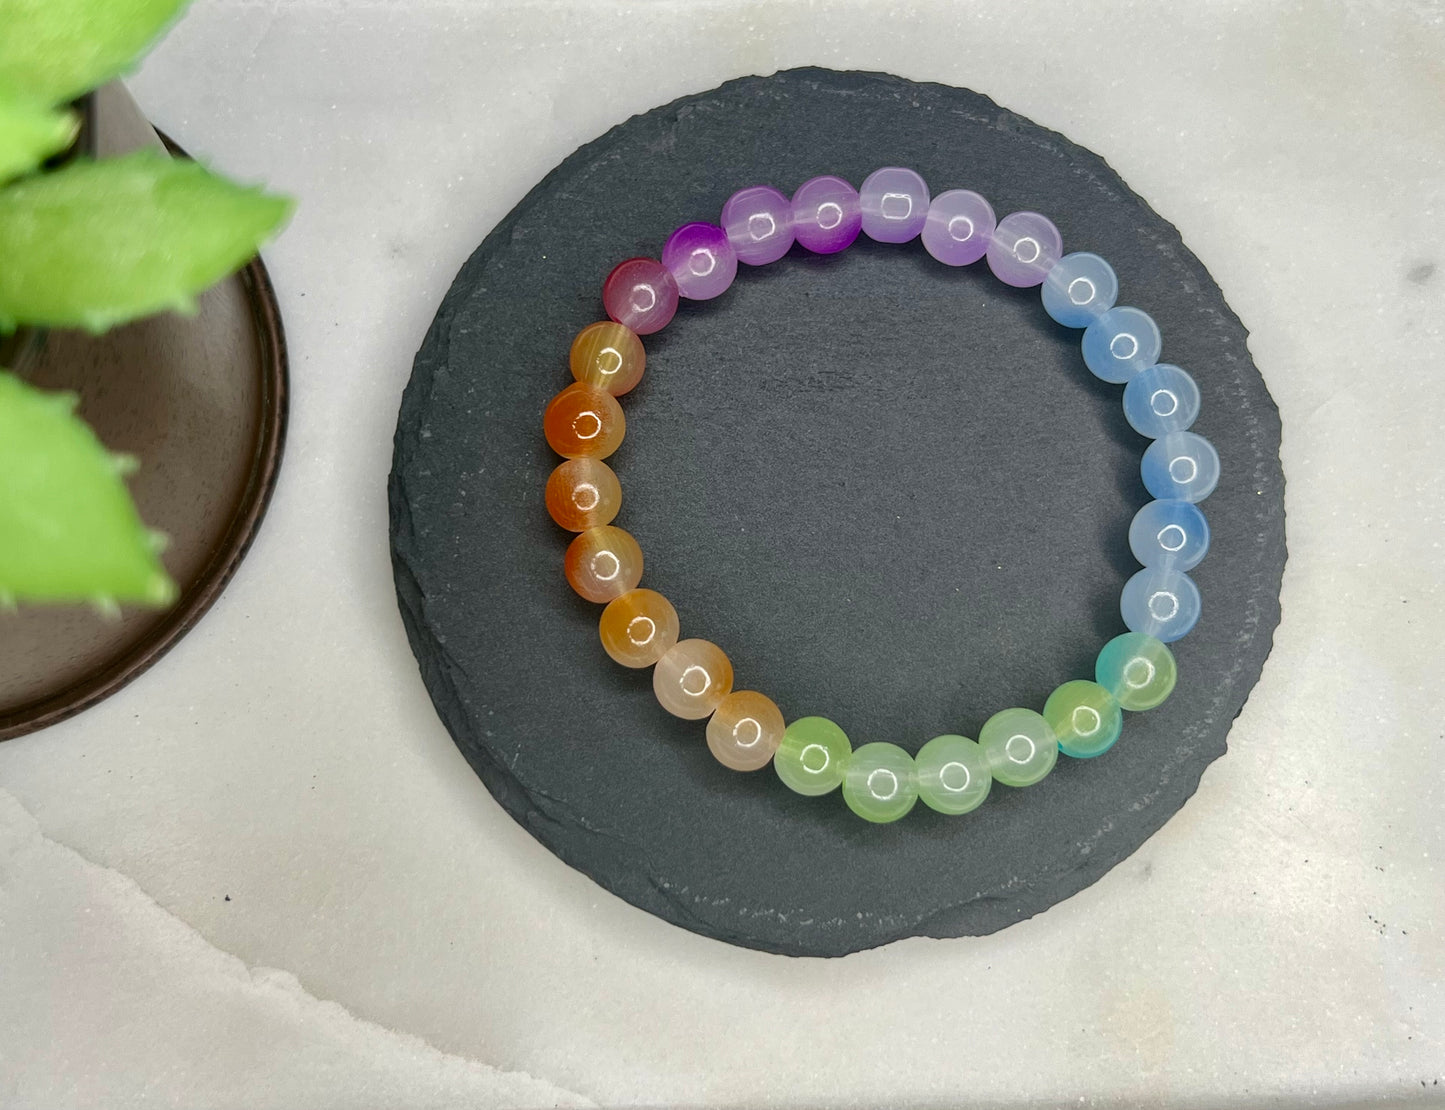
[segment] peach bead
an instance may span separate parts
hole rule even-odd
[[[639,336],[624,325],[611,321],[601,321],[587,326],[574,338],[569,357],[571,372],[577,381],[603,390],[614,396],[623,395],[635,387],[642,377],[645,366],[645,351]]]
[[[720,763],[734,770],[749,771],[760,769],[770,763],[785,730],[785,722],[781,711],[771,699],[755,691],[733,691],[723,698],[706,726],[707,743],[711,752]]]
[[[641,668],[654,664],[678,642],[679,621],[673,605],[661,594],[649,589],[633,589],[610,601],[602,613],[599,624],[599,633],[604,649],[614,661],[626,667]]]
[[[601,459],[610,456],[621,445],[625,432],[625,419],[621,407],[612,395],[593,386],[577,383],[558,393],[546,407],[543,423],[546,439],[554,451],[566,458],[588,457]]]
[[[547,510],[557,524],[570,531],[578,532],[608,524],[615,518],[621,506],[622,492],[617,476],[605,462],[590,458],[575,458],[562,463],[551,474],[546,485],[545,500]]]
[[[643,568],[643,554],[635,539],[623,529],[608,525],[589,529],[579,534],[568,547],[565,557],[565,572],[568,582],[579,595],[590,601],[605,603],[635,588],[640,580]]]
[[[654,692],[663,708],[674,715],[686,719],[699,719],[709,716],[731,690],[733,681],[733,668],[727,656],[713,643],[700,639],[681,640],[661,657],[654,670]]]

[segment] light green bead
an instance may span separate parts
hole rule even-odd
[[[1171,652],[1161,641],[1143,633],[1129,632],[1114,638],[1101,649],[1096,662],[1096,681],[1108,690],[1123,709],[1138,711],[1151,709],[1162,703],[1173,690],[1177,677],[1176,664]]]
[[[1095,682],[1076,680],[1060,685],[1049,697],[1042,713],[1056,737],[1060,752],[1075,758],[1093,758],[1108,750],[1119,738],[1122,726],[1122,713],[1119,705],[1110,692]]]
[[[900,747],[890,743],[874,742],[854,750],[848,762],[843,785],[843,796],[850,809],[859,816],[873,823],[886,823],[898,820],[912,809],[918,797],[918,782],[914,758]]]
[[[972,740],[959,735],[942,735],[934,738],[924,745],[915,758],[919,798],[931,808],[941,813],[952,815],[964,814],[977,808],[988,796],[993,780],[987,759],[979,745]]]
[[[1056,763],[1058,748],[1057,740],[1047,721],[1039,713],[1020,708],[1004,709],[989,718],[981,730],[979,742],[994,778],[1005,785],[1022,787],[1034,784],[1046,776]]]
[[[780,779],[794,792],[811,796],[826,794],[841,785],[852,750],[847,736],[837,724],[823,717],[804,717],[788,725],[773,759],[773,764]]]

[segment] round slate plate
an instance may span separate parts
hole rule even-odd
[[[400,410],[390,494],[395,579],[407,632],[439,714],[491,793],[550,850],[632,904],[698,933],[777,953],[835,956],[910,935],[984,934],[1041,911],[1086,886],[1132,852],[1187,800],[1216,756],[1269,651],[1285,554],[1278,413],[1246,350],[1246,333],[1199,260],[1097,156],[969,91],[878,75],[802,70],[736,81],[631,119],[569,157],[511,212],[461,270],[421,348]],[[979,812],[947,819],[920,806],[896,826],[867,826],[837,797],[792,796],[770,771],[741,776],[712,762],[700,723],[673,720],[654,703],[649,674],[616,668],[597,644],[597,608],[574,597],[560,573],[567,537],[550,522],[540,498],[554,459],[539,432],[544,403],[566,383],[570,338],[600,314],[600,281],[618,259],[657,252],[674,225],[715,216],[734,188],[766,180],[789,190],[818,172],[860,179],[884,164],[911,165],[939,187],[975,187],[1003,213],[1029,207],[1053,216],[1069,249],[1093,249],[1116,263],[1122,298],[1154,314],[1165,336],[1165,358],[1194,372],[1205,399],[1197,430],[1218,444],[1225,476],[1207,505],[1215,547],[1194,575],[1206,600],[1201,624],[1177,649],[1182,681],[1164,708],[1128,718],[1123,740],[1101,760],[1061,760],[1052,776],[1026,791],[999,787]],[[1038,708],[1057,683],[1091,674],[1097,648],[1121,630],[1117,594],[1134,569],[1125,529],[1147,496],[1137,476],[1143,442],[1122,419],[1119,388],[1093,380],[1078,357],[1078,334],[1051,324],[1033,291],[1006,289],[981,265],[948,271],[915,244],[890,248],[863,240],[838,257],[792,254],[763,270],[747,268],[723,298],[684,306],[665,333],[648,338],[648,374],[625,402],[629,436],[612,461],[625,487],[622,524],[647,553],[646,583],[674,600],[686,635],[712,638],[732,656],[740,688],[763,689],[792,717],[830,715],[858,742],[889,739],[913,750],[940,732],[975,735],[988,714],[1012,704]]]

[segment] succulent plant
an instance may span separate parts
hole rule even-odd
[[[96,333],[158,311],[195,312],[195,295],[244,264],[288,218],[291,202],[229,181],[196,163],[145,151],[99,162],[76,156],[54,167],[46,163],[72,146],[80,127],[74,100],[125,71],[185,7],[188,0],[0,0],[0,245],[0,337],[22,325],[83,328]],[[164,539],[143,524],[123,480],[136,462],[109,452],[76,414],[74,397],[37,390],[0,366],[0,606],[23,601],[89,601],[107,611],[119,604],[168,605],[177,592],[159,559]]]

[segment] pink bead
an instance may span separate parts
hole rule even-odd
[[[735,280],[739,258],[730,243],[726,232],[719,226],[703,222],[692,222],[679,227],[668,239],[662,253],[662,262],[675,280],[680,296],[695,300],[711,299],[725,291]]]
[[[655,333],[667,325],[675,314],[679,301],[679,291],[672,275],[662,263],[654,259],[639,257],[620,262],[608,276],[603,285],[603,303],[609,317],[640,335]]]

